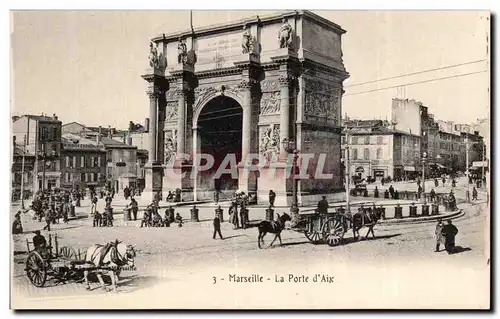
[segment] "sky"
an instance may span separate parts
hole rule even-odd
[[[145,93],[146,83],[140,76],[148,66],[149,40],[156,35],[189,28],[189,11],[21,11],[11,13],[11,111],[12,115],[27,114],[56,113],[64,123],[75,121],[91,126],[99,125],[126,128],[129,121],[143,123],[148,114],[149,102]],[[486,33],[489,13],[478,11],[418,11],[312,11],[340,25],[347,33],[342,37],[343,59],[350,78],[344,82],[346,92],[342,101],[342,111],[353,118],[390,118],[391,98],[398,96],[421,101],[437,119],[468,123],[489,115],[488,70]],[[194,28],[256,15],[266,15],[277,11],[193,11]],[[372,82],[377,80],[474,61],[482,61],[461,66],[382,81]],[[431,82],[409,85],[437,78],[449,78]],[[457,74],[480,73],[451,78]],[[396,86],[405,86],[398,90]]]

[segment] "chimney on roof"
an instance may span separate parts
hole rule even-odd
[[[126,133],[123,133],[123,143],[126,144],[127,142],[127,138],[125,137],[127,137]]]
[[[100,140],[102,132],[102,128],[100,125],[98,128],[98,133],[96,139],[96,145],[99,145],[100,144]]]
[[[54,120],[58,120],[58,118],[56,114],[57,113],[53,113],[53,118]]]
[[[130,122],[129,130],[128,131],[126,144],[130,146],[132,145],[132,138],[131,131],[133,130],[133,126],[135,126],[133,122]]]

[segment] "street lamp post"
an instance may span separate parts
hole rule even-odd
[[[293,153],[292,176],[292,206],[291,210],[294,214],[299,211],[298,210],[297,186],[296,183],[296,168],[298,157],[298,153],[300,152],[296,149],[296,145],[295,141],[288,139],[284,139],[282,142],[284,149],[289,153]]]
[[[427,157],[427,153],[425,152],[423,152],[422,157],[422,188],[423,200],[424,204],[426,204],[425,187],[425,169]]]
[[[21,175],[21,195],[20,193],[21,199],[21,208],[23,209],[25,208],[24,203],[24,181],[25,163],[26,144],[26,134],[23,138],[22,160]]]
[[[468,204],[470,202],[470,198],[469,179],[469,141],[468,137],[465,138],[466,156],[466,185],[467,183],[466,200]]]
[[[349,213],[350,211],[350,166],[349,159],[350,161],[349,146],[349,138],[350,136],[348,132],[346,132],[345,137],[346,137],[345,150],[345,166],[346,194],[346,212]]]

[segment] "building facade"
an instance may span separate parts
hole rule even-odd
[[[420,137],[418,136],[392,129],[390,122],[379,120],[353,120],[345,123],[346,130],[343,134],[342,141],[342,156],[345,164],[346,163],[345,156],[346,143],[349,143],[349,168],[350,176],[356,175],[365,179],[372,178],[379,181],[383,178],[400,179],[413,178],[419,173],[420,161]],[[346,139],[346,131],[349,132]]]
[[[12,129],[13,135],[18,143],[26,138],[26,144],[25,149],[27,153],[35,155],[35,164],[34,171],[35,181],[33,184],[33,194],[40,189],[48,189],[60,187],[61,183],[60,163],[61,157],[61,122],[54,113],[53,117],[44,115],[39,116],[35,115],[25,115],[13,118]]]
[[[12,199],[17,200],[21,198],[21,186],[23,189],[23,196],[26,198],[32,198],[33,194],[35,177],[34,171],[35,167],[35,155],[26,152],[24,148],[23,144],[19,144],[14,139],[14,144],[12,161],[11,172],[11,183]]]
[[[300,181],[298,189],[303,195],[311,192],[326,193],[342,189],[342,173],[340,167],[341,104],[344,80],[349,77],[342,60],[341,37],[346,31],[336,24],[308,11],[290,11],[282,14],[253,18],[211,27],[160,35],[151,39],[149,69],[142,77],[148,84],[150,130],[150,142],[148,146],[149,161],[146,172],[146,196],[152,196],[154,191],[181,189],[183,200],[191,200],[211,195],[214,190],[241,190],[255,195],[265,202],[271,189],[277,194],[276,205],[291,204],[293,181],[287,174],[291,164],[287,162],[288,153],[293,148],[302,151],[315,154],[315,158],[309,162],[313,166],[319,164],[320,154],[327,155],[322,173],[332,175],[329,179],[309,179]],[[215,172],[207,171],[191,179],[191,172],[198,169],[197,155],[205,152],[213,155],[215,163],[223,160],[226,153],[234,154],[237,176],[216,176]],[[268,167],[259,168],[259,174],[244,174],[250,170],[251,161],[247,161],[249,154],[259,154],[267,158],[278,158],[280,163],[275,170]],[[176,174],[165,174],[166,169],[173,170]]]
[[[106,152],[103,145],[98,145],[93,141],[74,134],[64,134],[62,141],[62,153],[61,174],[62,178],[61,187],[69,188],[73,188],[77,186],[81,189],[90,188],[101,187],[105,186],[106,178]]]
[[[105,154],[105,169],[106,186],[114,188],[117,193],[126,186],[135,186],[137,183],[137,174],[140,170],[140,165],[137,161],[137,147],[127,143],[123,143],[112,138],[118,131],[114,128],[92,127],[88,127],[82,124],[75,122],[63,125],[63,133],[77,135],[91,141],[93,144],[104,148]]]

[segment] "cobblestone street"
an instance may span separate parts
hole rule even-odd
[[[358,274],[355,269],[361,265],[368,268],[373,264],[375,278],[387,276],[400,276],[409,271],[428,280],[428,286],[410,288],[416,290],[427,289],[432,292],[432,281],[461,270],[462,274],[455,284],[464,283],[468,280],[480,280],[487,269],[487,259],[484,230],[488,229],[486,217],[489,213],[484,200],[463,206],[465,215],[454,222],[459,230],[457,245],[463,247],[463,252],[449,256],[443,251],[435,254],[434,223],[395,225],[379,225],[375,227],[376,240],[352,241],[352,232],[347,232],[344,246],[311,245],[302,233],[285,230],[282,234],[284,247],[279,247],[277,241],[274,248],[259,250],[257,246],[257,229],[233,230],[231,225],[225,222],[222,227],[223,240],[212,240],[212,227],[213,205],[200,206],[200,223],[186,222],[182,228],[175,226],[168,228],[140,228],[139,224],[123,225],[107,228],[93,228],[89,218],[74,219],[67,224],[55,225],[50,233],[58,236],[60,246],[68,246],[81,251],[96,243],[104,243],[118,239],[125,243],[134,245],[138,254],[136,258],[137,271],[123,272],[119,288],[121,297],[145,294],[153,297],[155,291],[161,292],[162,297],[152,298],[150,303],[140,305],[146,307],[169,307],[168,298],[175,298],[176,294],[186,299],[179,304],[177,300],[174,306],[179,307],[204,295],[201,291],[223,285],[229,285],[228,276],[233,271],[238,275],[250,275],[257,272],[272,283],[276,274],[314,275],[319,272],[335,275],[337,284],[335,289],[357,282],[358,288],[368,274]],[[68,295],[83,296],[93,299],[103,294],[100,290],[86,291],[82,283],[69,283],[36,288],[29,283],[23,271],[26,254],[26,240],[34,235],[29,231],[41,228],[43,224],[23,217],[25,233],[14,237],[13,295],[30,304],[39,307],[56,303],[62,307],[75,307]],[[196,301],[200,306],[209,305],[222,307],[234,306],[233,301],[212,300],[206,302]],[[232,285],[225,288],[234,290],[239,297],[252,292],[255,288]],[[297,293],[314,293],[314,287],[305,285],[290,287]],[[251,208],[251,219],[264,218],[263,208]],[[329,301],[325,296],[310,296],[310,301],[316,299],[318,308]],[[176,208],[186,220],[189,216],[190,205]],[[82,216],[89,206],[86,200],[76,212]],[[198,281],[196,291],[185,291],[192,281]],[[253,298],[252,303],[270,306],[269,302]],[[270,233],[266,237],[266,244],[270,243],[273,237]],[[369,307],[371,302],[364,301],[363,306]],[[108,293],[106,298],[114,298],[113,293]],[[366,235],[366,229],[362,229],[360,235]],[[213,284],[214,275],[217,279],[217,284]],[[386,291],[391,287],[380,287]]]

